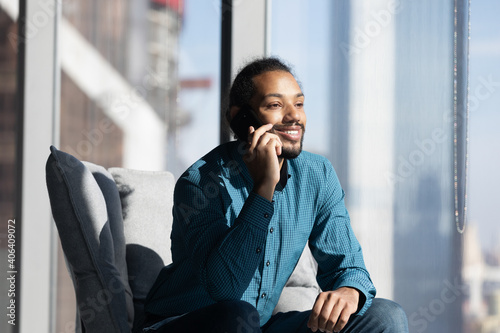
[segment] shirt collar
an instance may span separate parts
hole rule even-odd
[[[288,181],[288,180],[291,176],[288,172],[288,163],[289,163],[287,159],[284,159],[284,161],[282,167],[280,171],[280,178],[279,182],[276,187],[277,190],[283,190],[285,187]]]

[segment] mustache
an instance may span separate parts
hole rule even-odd
[[[299,126],[303,132],[305,129],[304,125],[301,123],[291,123],[289,124],[274,125],[272,128],[272,131],[278,130],[278,131],[291,126]]]

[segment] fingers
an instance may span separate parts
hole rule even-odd
[[[336,306],[331,302],[324,302],[320,301],[315,304],[315,308],[313,308],[308,324],[308,326],[314,333],[318,330],[321,332],[332,332],[335,325],[340,314],[341,309],[337,306]]]
[[[331,307],[331,309],[325,311],[325,310],[322,311],[319,322],[320,323],[320,327],[324,327],[324,329],[328,332],[333,332],[334,330],[334,326],[337,327],[339,317],[342,310],[341,306],[338,305],[340,304],[335,304],[337,305]],[[339,329],[338,331],[334,331],[336,332],[340,331]]]
[[[334,327],[331,331],[336,332],[340,332],[347,324],[350,318],[351,314],[349,311],[347,311],[344,309],[339,316],[335,326]]]
[[[319,321],[321,312],[323,308],[324,303],[324,299],[320,293],[317,298],[311,312],[307,326],[314,332],[318,330],[320,326]]]
[[[268,132],[272,127],[271,123],[255,129],[250,126],[248,133],[248,139],[247,152],[243,155],[243,160],[247,166],[250,174],[254,182],[254,186],[253,191],[272,202],[275,187],[280,178],[280,165],[278,157],[281,153],[282,145],[280,138],[276,135]]]
[[[266,124],[256,129],[252,126],[249,127],[248,136],[247,141],[249,145],[249,149],[254,149],[258,141],[261,136],[272,128],[272,124]]]
[[[251,155],[258,145],[260,145],[264,147],[270,144],[274,147],[277,155],[281,155],[282,148],[282,144],[280,139],[277,135],[267,132],[272,129],[273,124],[267,124],[262,126],[257,129],[251,126],[249,127],[248,140],[248,151]]]
[[[314,305],[307,325],[314,332],[320,331],[321,332],[340,332],[346,325],[352,313],[354,313],[355,309],[347,300],[328,293],[321,293],[318,297]]]
[[[345,326],[346,322],[344,323],[340,318],[342,310],[339,306],[332,306],[331,303],[323,303],[323,307],[319,311],[319,313],[314,310],[312,312],[308,323],[308,327],[314,332],[320,331],[321,332],[338,332]]]

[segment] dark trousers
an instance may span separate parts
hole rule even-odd
[[[191,312],[171,320],[168,318],[164,320],[150,316],[146,318],[145,328],[142,332],[155,333],[189,333],[193,332],[222,333],[234,333],[238,332],[245,333],[261,332],[259,314],[255,308],[247,302],[238,300],[239,301],[230,301],[220,302]]]
[[[273,316],[264,326],[260,328],[258,312],[252,305],[244,301],[229,301],[218,303],[189,313],[171,320],[167,323],[158,318],[149,317],[143,332],[154,333],[181,333],[199,332],[222,333],[280,333],[284,332],[291,333],[307,333],[311,332],[307,325],[309,317],[311,311],[279,313]],[[352,316],[342,333],[375,333],[379,332],[390,333],[403,333],[408,332],[408,323],[405,313],[399,305],[391,301],[375,298],[371,306],[363,316]]]

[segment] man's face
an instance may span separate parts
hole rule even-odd
[[[291,159],[297,157],[302,150],[302,145],[306,122],[306,117],[304,109],[304,96],[296,80],[290,73],[283,71],[269,71],[254,77],[253,80],[256,90],[255,94],[250,101],[252,108],[258,113],[259,117],[264,124],[273,123],[272,132],[280,137],[283,144],[281,157]]]

